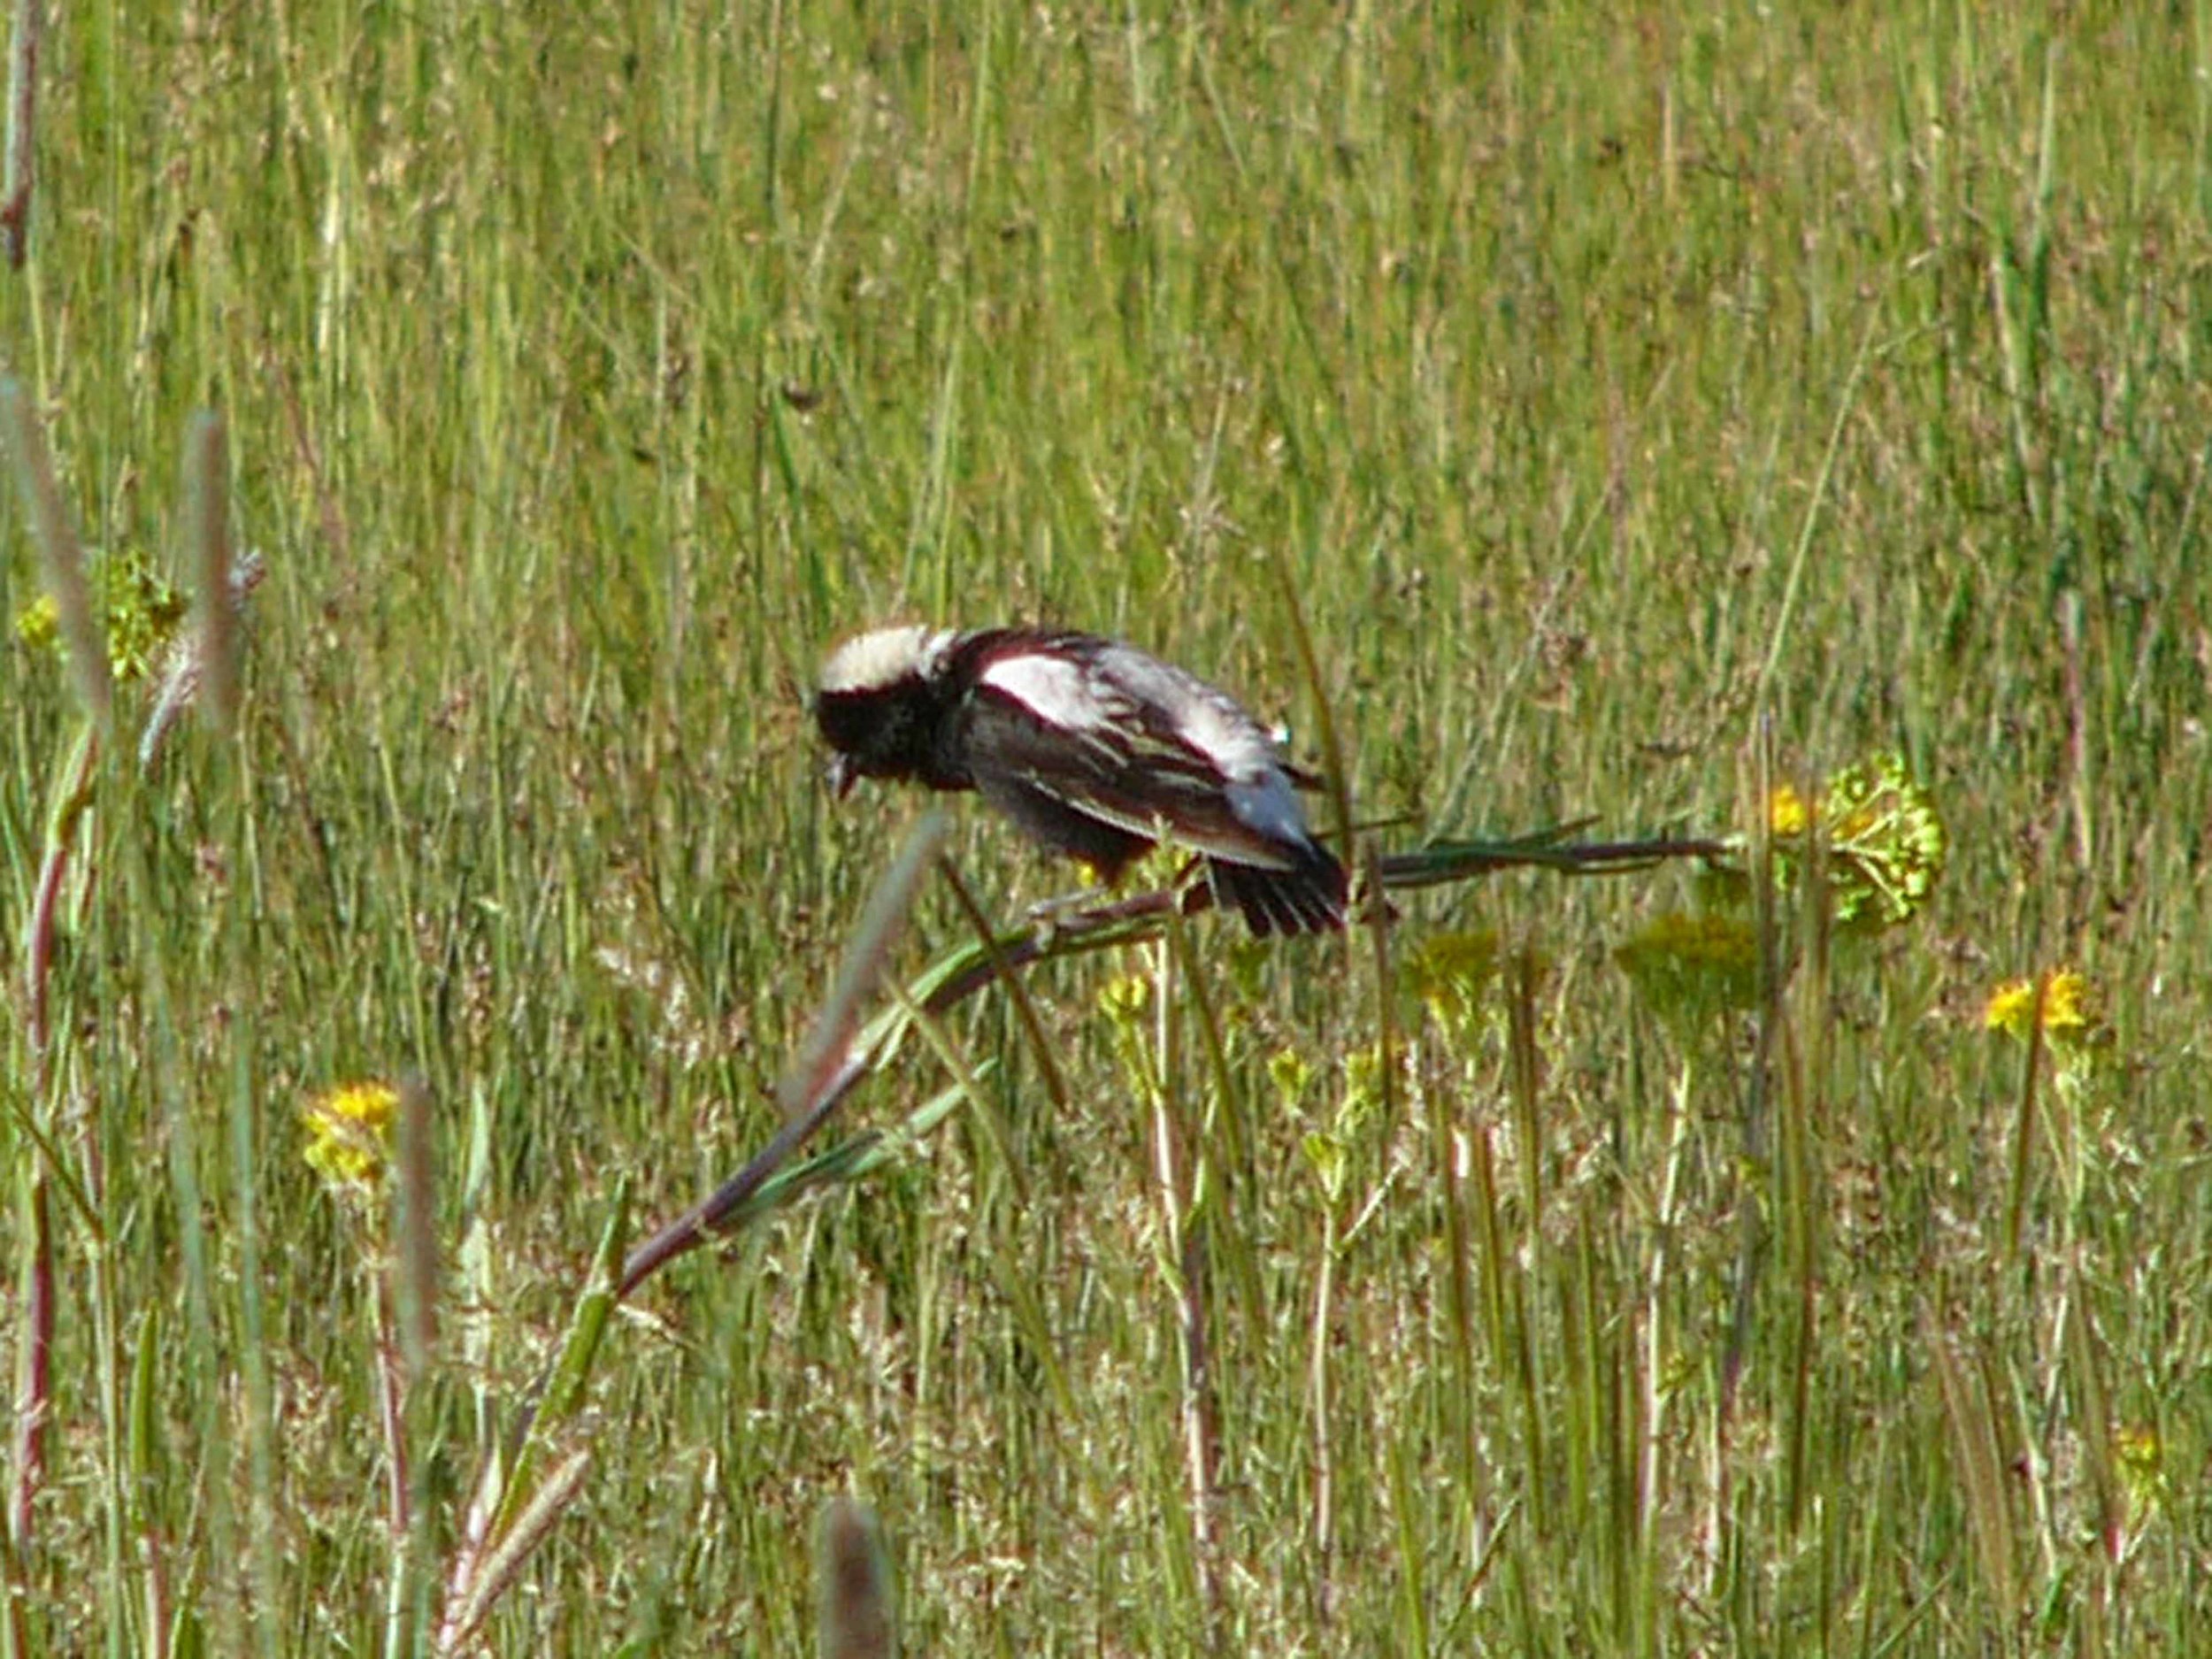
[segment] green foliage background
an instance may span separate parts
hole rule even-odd
[[[426,1598],[394,1616],[367,1279],[378,1244],[302,1164],[298,1102],[347,1079],[420,1072],[436,1107],[443,1335],[408,1417],[434,1586],[476,1470],[563,1324],[622,1175],[641,1217],[680,1210],[773,1131],[770,1094],[916,802],[825,797],[800,699],[824,645],[878,619],[1048,617],[1134,637],[1315,733],[1278,559],[1310,631],[1358,805],[1393,846],[1598,815],[1607,834],[1741,823],[1764,720],[1790,777],[1895,749],[1937,793],[1953,855],[1931,911],[1875,945],[1814,954],[1775,1009],[1768,1067],[1737,1023],[1691,1033],[1642,1013],[1609,953],[1678,883],[1512,878],[1409,900],[1404,940],[1495,927],[1550,972],[1451,1022],[1399,998],[1363,941],[1254,951],[1203,921],[1168,1032],[1099,993],[1155,959],[1056,964],[1032,982],[1071,1100],[1059,1110],[998,998],[952,1024],[982,1098],[896,1168],[671,1269],[615,1326],[594,1380],[590,1475],[489,1628],[499,1652],[795,1652],[809,1639],[808,1517],[849,1486],[882,1517],[914,1652],[2184,1652],[2206,1622],[2212,1279],[2202,1089],[2212,627],[2202,499],[2212,427],[2212,10],[2193,8],[708,5],[408,7],[307,0],[271,9],[65,7],[43,42],[30,262],[0,280],[0,353],[35,396],[87,541],[173,564],[188,419],[227,417],[237,540],[263,552],[235,745],[187,733],[152,780],[106,764],[54,986],[67,1058],[43,1097],[19,1020],[8,1041],[9,1329],[21,1332],[35,1125],[91,1200],[53,1215],[60,1288],[49,1471],[9,1561],[32,1651],[331,1651],[424,1640]],[[50,657],[0,651],[12,997],[49,804],[81,718]],[[2109,1043],[2023,1105],[2025,1050],[1979,1028],[1992,986],[2068,961],[2105,989]],[[969,810],[954,856],[1002,914],[1064,879]],[[1194,1513],[1179,1316],[1204,1310],[1218,1465]],[[948,1080],[920,1045],[848,1111],[891,1123]],[[1191,1215],[1162,1207],[1155,1113],[1190,1127]],[[38,592],[14,495],[0,502],[0,580],[11,615]],[[910,959],[966,932],[933,888]],[[1746,1216],[1770,1240],[1736,1304]]]

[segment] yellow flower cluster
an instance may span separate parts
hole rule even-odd
[[[2108,1039],[2101,994],[2093,981],[2072,969],[2058,969],[2041,978],[2040,1027],[2044,1037],[2054,1048],[2072,1051],[2097,1046]],[[2037,1018],[2039,980],[2031,977],[2003,981],[1992,994],[1984,1010],[1983,1026],[2026,1041]]]
[[[118,680],[128,683],[150,673],[188,613],[188,606],[183,595],[138,555],[125,550],[98,557],[90,567],[95,603],[99,606],[105,629],[111,671]],[[43,595],[26,606],[17,616],[14,627],[19,641],[31,649],[65,653],[55,601]]]
[[[1500,940],[1494,929],[1435,934],[1425,940],[1403,959],[1400,978],[1407,991],[1425,1003],[1440,1024],[1456,1032],[1471,1025],[1480,1009],[1483,994],[1499,972]]]
[[[1133,1025],[1145,1015],[1151,1004],[1153,981],[1144,974],[1128,974],[1110,979],[1099,991],[1097,997],[1099,1010],[1109,1020],[1118,1025]]]
[[[36,651],[57,646],[59,634],[58,607],[50,595],[41,595],[25,606],[16,618],[15,629],[19,641]]]
[[[1294,1111],[1297,1110],[1314,1078],[1314,1067],[1295,1048],[1286,1047],[1278,1050],[1268,1061],[1269,1074],[1285,1111]]]
[[[1756,1002],[1758,941],[1750,923],[1732,916],[1669,911],[1654,918],[1635,936],[1615,949],[1615,958],[1654,1010],[1667,1018],[1749,1008]]]
[[[1839,925],[1864,932],[1878,932],[1907,919],[1924,906],[1942,872],[1947,854],[1947,836],[1929,791],[1912,779],[1901,758],[1892,754],[1846,766],[1824,779],[1816,800],[1809,803],[1792,784],[1782,783],[1768,797],[1765,813],[1780,881],[1791,889],[1800,881],[1807,843],[1816,829],[1822,834],[1831,913]],[[1731,842],[1739,856],[1748,850],[1749,837],[1738,834]]]
[[[1777,787],[1770,796],[1768,811],[1770,833],[1778,840],[1802,837],[1812,822],[1810,810],[1793,784],[1786,782]]]
[[[2113,1450],[2121,1481],[2126,1492],[2132,1525],[2141,1525],[2153,1513],[2165,1509],[2171,1497],[2165,1466],[2163,1440],[2155,1424],[2146,1422],[2123,1424],[2113,1434]]]
[[[400,1099],[397,1091],[388,1083],[373,1080],[344,1085],[309,1099],[300,1111],[309,1137],[303,1160],[334,1189],[359,1191],[372,1187],[380,1179],[386,1165],[392,1125]]]

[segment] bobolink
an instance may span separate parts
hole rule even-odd
[[[1341,863],[1311,836],[1294,783],[1298,780],[1272,738],[1225,692],[1123,642],[1091,634],[1024,628],[956,631],[905,626],[871,632],[841,645],[825,663],[812,711],[833,755],[829,780],[841,798],[859,776],[914,780],[937,790],[974,790],[1041,843],[1088,863],[1108,882],[1163,839],[1202,853],[1217,903],[1239,909],[1255,934],[1298,933],[1342,926],[1348,887]]]

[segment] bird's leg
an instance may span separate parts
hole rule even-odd
[[[1114,902],[1115,888],[1128,865],[1108,872],[1095,864],[1087,864],[1094,885],[1031,902],[1025,910],[1025,918],[1049,933],[1065,923],[1080,918],[1088,912]],[[1185,858],[1164,887],[1186,897],[1189,889],[1204,882],[1204,858],[1194,856]]]
[[[1025,920],[1040,927],[1048,934],[1056,931],[1061,924],[1075,918],[1101,902],[1102,894],[1099,888],[1083,888],[1031,902],[1024,910]]]

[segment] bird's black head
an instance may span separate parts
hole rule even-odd
[[[860,776],[921,780],[939,787],[957,787],[964,780],[946,777],[940,756],[943,719],[953,691],[946,680],[948,654],[958,636],[921,626],[902,626],[874,631],[845,642],[826,658],[811,705],[818,726],[833,753],[828,773],[834,792],[841,797]]]

